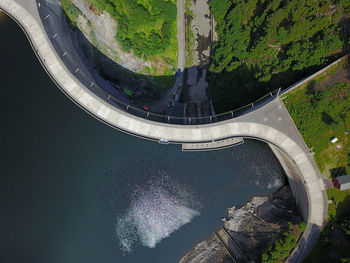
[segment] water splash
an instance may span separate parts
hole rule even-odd
[[[277,178],[273,181],[268,183],[267,188],[270,189],[276,190],[283,186],[285,184],[285,180],[282,180],[284,179],[280,177],[278,178]]]
[[[140,243],[145,247],[154,248],[163,239],[167,237],[172,233],[191,221],[195,217],[199,215],[200,204],[195,200],[189,189],[177,183],[168,176],[163,174],[161,177],[150,179],[147,183],[142,186],[135,186],[134,190],[131,194],[131,199],[130,206],[124,214],[117,218],[116,227],[116,236],[118,237],[121,250],[126,253],[131,253],[135,244]]]

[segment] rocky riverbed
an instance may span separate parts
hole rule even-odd
[[[275,193],[268,196],[254,197],[247,203],[243,206],[239,207],[234,207],[227,209],[227,218],[223,219],[223,225],[230,237],[243,253],[246,258],[251,262],[260,262],[262,251],[271,243],[278,240],[282,237],[284,232],[288,230],[288,222],[299,224],[302,218],[298,215],[296,205],[289,186],[285,186]],[[199,243],[180,260],[181,263],[192,262],[190,263],[203,262],[213,263],[224,262],[233,262],[231,256],[235,257],[234,253],[229,254],[222,242],[213,234],[210,238]]]

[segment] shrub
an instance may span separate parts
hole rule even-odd
[[[341,223],[341,227],[346,234],[350,236],[350,220],[345,220]]]
[[[275,242],[271,245],[269,245],[267,249],[263,251],[262,258],[262,262],[266,263],[269,262],[284,262],[284,258],[285,259],[289,257],[292,250],[297,246],[296,237],[293,233],[294,228],[291,222],[288,223],[289,227],[288,231],[284,232],[283,234],[284,238],[280,240]]]
[[[146,59],[151,56],[164,54],[171,43],[171,39],[176,37],[176,21],[177,11],[175,1],[171,0],[153,0],[147,1],[143,0],[93,0],[92,2],[95,7],[101,11],[105,10],[113,17],[117,19],[118,27],[117,33],[115,37],[124,51],[129,52],[133,50],[136,56],[145,58]]]
[[[80,14],[81,16],[82,14],[82,13],[76,6],[72,4],[71,0],[61,0],[61,4],[63,9],[65,13],[73,24],[75,24]]]
[[[304,232],[306,228],[306,223],[305,222],[301,222],[299,225],[299,227],[302,233],[303,232]]]

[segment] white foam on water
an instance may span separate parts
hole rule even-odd
[[[276,190],[285,184],[283,178],[279,177],[280,178],[277,178],[273,181],[268,183],[267,187],[268,189],[272,189]]]
[[[135,186],[134,190],[131,195],[131,200],[130,205],[126,212],[121,216],[117,218],[116,229],[116,236],[118,237],[121,250],[126,253],[131,253],[135,244],[140,243],[145,247],[154,248],[163,239],[167,237],[172,233],[191,221],[194,217],[199,216],[200,205],[193,197],[190,190],[185,187],[178,184],[172,180],[169,176],[162,174],[159,178],[149,180],[144,186]]]

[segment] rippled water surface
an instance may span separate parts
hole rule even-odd
[[[260,142],[247,140],[244,145],[220,151],[197,153],[182,153],[178,145],[166,146],[129,136],[112,129],[92,118],[66,98],[52,82],[41,67],[19,27],[9,19],[0,20],[0,84],[1,90],[0,117],[1,121],[0,140],[0,202],[1,206],[0,243],[0,262],[62,262],[66,263],[113,262],[175,262],[194,245],[217,229],[227,207],[242,204],[255,195],[260,195],[273,192],[284,183],[284,175],[278,162],[268,147]]]

